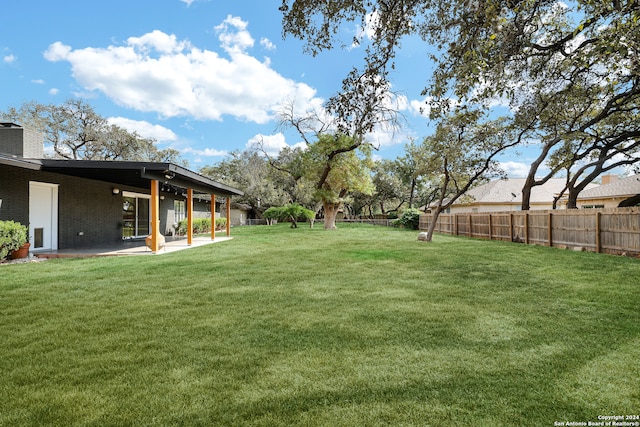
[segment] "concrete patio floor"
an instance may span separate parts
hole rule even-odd
[[[82,258],[89,257],[151,255],[160,255],[210,244],[224,242],[232,239],[233,237],[217,237],[213,241],[209,235],[205,237],[194,237],[192,241],[192,245],[187,245],[187,237],[181,237],[175,238],[167,237],[165,246],[156,253],[151,252],[145,244],[144,240],[128,241],[124,241],[120,244],[115,245],[108,247],[91,248],[69,249],[65,249],[53,251],[34,252],[33,255],[39,258]]]

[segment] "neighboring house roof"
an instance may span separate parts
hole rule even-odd
[[[520,204],[522,201],[522,192],[525,182],[524,178],[494,180],[469,190],[466,195],[473,198],[473,202],[463,201],[455,204],[503,204],[507,203]],[[530,203],[534,204],[539,203],[552,203],[554,199],[564,188],[566,181],[564,178],[554,178],[549,180],[543,185],[533,187],[531,193]]]
[[[608,184],[601,185],[593,188],[587,189],[581,192],[578,197],[579,200],[586,199],[600,199],[618,197],[631,197],[640,194],[640,175],[634,175],[626,178],[620,178]]]
[[[244,203],[231,202],[231,209],[235,209],[244,211],[248,211],[247,212],[252,210],[252,206],[248,204]]]

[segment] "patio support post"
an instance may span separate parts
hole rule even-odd
[[[159,251],[160,248],[159,235],[159,184],[158,180],[151,180],[151,228],[150,232],[151,236],[151,245],[150,250],[155,253]]]
[[[226,226],[226,234],[228,238],[230,235],[230,229],[231,225],[230,222],[230,218],[231,206],[230,208],[231,198],[227,196],[226,201],[226,219],[227,217]]]
[[[190,247],[193,242],[193,191],[190,187],[187,191],[187,242]]]
[[[211,194],[211,240],[215,240],[215,230],[216,226],[215,222],[216,218],[215,219],[216,196],[215,194]]]

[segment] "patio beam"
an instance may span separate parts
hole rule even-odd
[[[151,180],[151,201],[150,199],[151,207],[151,245],[150,250],[155,253],[159,251],[160,247],[159,234],[159,184],[158,180]]]
[[[215,221],[216,220],[215,216],[216,202],[216,196],[215,194],[211,194],[211,240],[215,240],[215,230],[216,226]]]
[[[194,207],[193,200],[193,189],[189,188],[187,191],[187,204],[188,208],[187,215],[187,242],[190,247],[193,242],[193,205]]]
[[[230,208],[231,198],[227,196],[226,201],[226,219],[227,217],[226,226],[226,236],[230,238],[231,217],[230,219],[231,206]]]

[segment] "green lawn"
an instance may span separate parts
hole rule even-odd
[[[0,266],[0,426],[168,426],[172,425],[267,426],[551,426],[556,422],[596,422],[599,415],[640,414],[640,260],[499,242],[437,236],[431,244],[416,241],[417,232],[366,226],[343,226],[337,231],[281,226],[234,228],[234,240],[159,256],[67,260]]]

